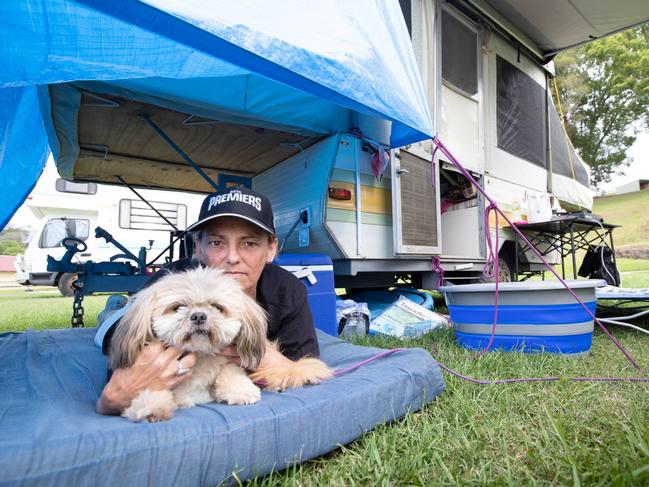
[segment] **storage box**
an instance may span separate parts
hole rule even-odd
[[[546,352],[572,355],[587,354],[592,344],[593,319],[560,282],[555,281],[499,283],[498,308],[498,317],[494,340],[489,350],[522,350],[526,352]],[[444,293],[458,343],[465,348],[483,350],[489,342],[494,321],[495,283],[443,286],[439,289]],[[569,286],[594,315],[596,307],[595,288],[607,284],[602,280],[566,281]]]
[[[336,318],[336,297],[334,283],[333,265],[331,260],[328,256],[321,254],[282,254],[275,260],[276,264],[296,275],[307,288],[309,302],[316,327],[324,332],[333,336],[338,336],[338,324]]]

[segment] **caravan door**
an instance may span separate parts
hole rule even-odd
[[[484,33],[479,25],[445,2],[437,2],[438,14],[436,18],[436,80],[438,88],[435,94],[435,111],[439,137],[463,166],[481,184],[484,171],[484,97],[482,69],[483,65],[482,45]],[[444,260],[468,263],[482,262],[485,256],[483,212],[484,202],[471,183],[441,156],[437,166],[440,173],[439,181],[440,215],[442,238],[442,256]]]

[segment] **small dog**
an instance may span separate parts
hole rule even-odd
[[[170,419],[177,407],[189,407],[214,400],[231,404],[252,404],[262,399],[260,390],[253,380],[263,384],[267,389],[277,390],[317,383],[332,376],[332,372],[322,361],[312,358],[304,358],[285,366],[274,366],[258,370],[248,378],[244,369],[257,369],[269,343],[266,337],[267,319],[265,311],[241,289],[237,281],[224,274],[221,270],[210,268],[198,268],[185,272],[167,275],[139,292],[115,331],[110,349],[110,365],[112,369],[132,366],[138,354],[146,344],[158,339],[165,344],[197,355],[198,359],[192,370],[192,377],[182,382],[172,391],[152,391],[146,389],[138,394],[122,415],[134,421],[146,420],[152,422]],[[230,362],[228,358],[217,354],[225,347],[235,345],[241,359],[241,367]]]

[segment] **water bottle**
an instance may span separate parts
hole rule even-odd
[[[365,336],[367,333],[367,322],[366,318],[362,313],[358,312],[353,312],[346,315],[346,322],[344,325],[341,335],[345,337],[356,336]]]

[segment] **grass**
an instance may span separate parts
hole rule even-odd
[[[649,191],[638,191],[631,193],[595,198],[593,208],[593,212],[603,217],[605,222],[615,224],[621,225],[621,228],[614,229],[614,237],[616,249],[622,247],[629,245],[647,244],[647,236],[649,233],[649,212],[646,210],[649,205]]]
[[[649,485],[649,385],[638,383],[608,383],[560,381],[480,386],[444,373],[447,389],[436,401],[398,421],[376,428],[356,441],[325,456],[249,482],[251,486],[319,485],[354,486],[379,485]],[[498,379],[515,377],[646,376],[631,365],[601,331],[595,330],[590,356],[580,358],[569,358],[553,355],[492,352],[477,360],[474,353],[461,348],[456,343],[451,330],[443,330],[411,341],[402,342],[395,339],[374,337],[358,339],[358,343],[388,348],[417,346],[429,350],[438,361],[464,374],[483,379]],[[73,299],[61,297],[56,290],[27,292],[19,289],[0,291],[0,331],[68,327]],[[615,335],[642,367],[649,368],[649,337],[631,329],[614,328]],[[99,295],[84,299],[86,326],[92,326],[107,297]],[[625,278],[629,273],[640,275],[643,286],[649,286],[648,262],[630,260],[621,264]]]
[[[2,312],[0,316],[0,332],[17,331],[28,329],[41,329],[64,328],[69,327],[73,306],[73,297],[63,297],[56,288],[33,288],[39,290],[27,292],[23,288],[0,291],[0,308]],[[84,313],[84,322],[86,327],[95,327],[97,314],[103,309],[107,296],[103,295],[87,296],[83,301]]]
[[[645,406],[648,390],[646,385],[560,382],[479,386],[445,375],[447,389],[435,402],[397,422],[377,428],[360,439],[328,456],[251,483],[262,486],[297,485],[564,485],[639,485],[649,482],[649,412]],[[588,358],[572,359],[547,355],[527,355],[515,353],[491,353],[479,360],[456,345],[449,330],[417,340],[416,345],[435,350],[435,357],[443,363],[469,375],[484,378],[542,376],[635,375],[635,370],[620,359],[603,335],[596,334],[592,353]],[[621,338],[630,351],[649,365],[649,355],[633,334],[622,332]],[[401,346],[402,342],[392,341],[383,346]]]

